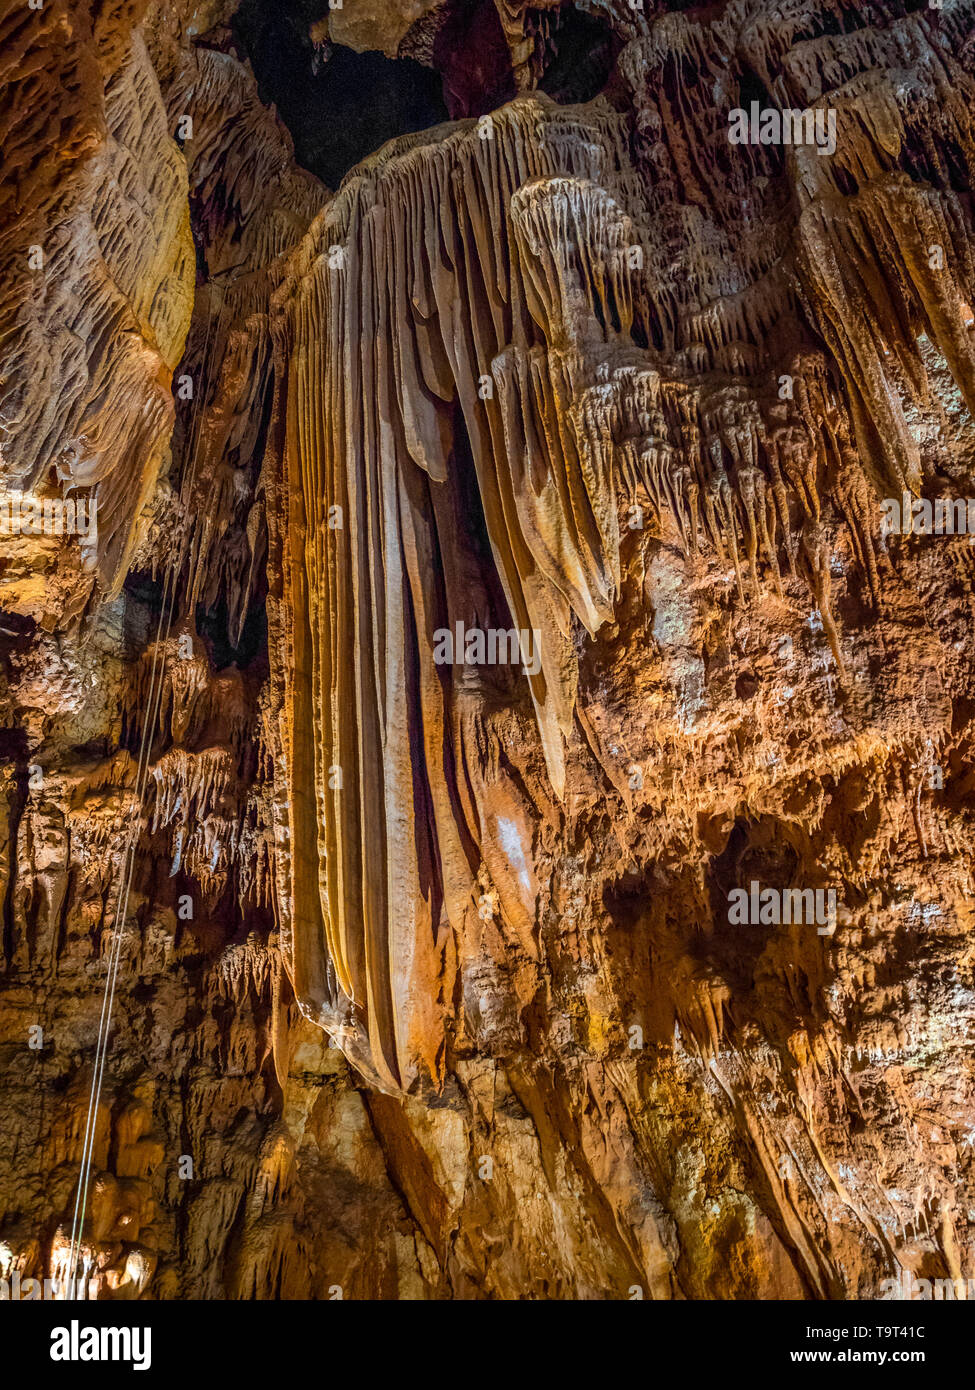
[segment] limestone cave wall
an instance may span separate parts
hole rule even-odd
[[[83,1276],[98,1298],[500,1299],[866,1299],[906,1279],[975,1276],[975,921],[973,917],[975,500],[974,7],[969,0],[728,0],[703,7],[630,0],[287,0],[1,2],[0,264],[0,1276]],[[791,892],[832,904],[828,916],[791,921],[773,906]],[[41,524],[66,499],[98,520],[81,535]],[[784,141],[782,112],[806,113],[806,138]],[[38,525],[4,522],[29,495]],[[761,886],[773,907],[735,917]]]

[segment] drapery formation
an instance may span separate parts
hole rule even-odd
[[[670,15],[626,52],[620,66],[646,114],[636,164],[657,177],[660,197],[648,206],[621,120],[604,102],[559,109],[542,97],[520,98],[491,117],[397,140],[353,171],[284,268],[274,300],[276,403],[265,481],[272,561],[272,718],[268,735],[278,769],[276,855],[282,942],[302,1007],[332,1030],[366,1073],[394,1090],[442,1073],[454,954],[451,936],[488,888],[506,918],[531,929],[530,848],[495,810],[484,776],[478,712],[499,696],[515,705],[529,692],[551,790],[565,798],[581,644],[612,620],[619,587],[622,508],[648,504],[660,531],[690,557],[705,555],[732,569],[740,599],[798,577],[813,598],[842,686],[850,674],[831,600],[830,539],[820,500],[827,491],[848,526],[866,592],[879,604],[877,488],[920,488],[921,462],[900,399],[928,400],[924,378],[894,369],[908,355],[901,341],[876,341],[870,322],[926,328],[967,396],[975,375],[962,315],[971,269],[947,162],[931,153],[922,187],[896,169],[915,158],[912,132],[949,79],[920,19],[908,27],[921,72],[906,101],[895,102],[891,82],[841,81],[831,97],[839,123],[835,157],[792,148],[785,171],[795,194],[772,239],[736,235],[737,282],[714,280],[711,256],[726,234],[676,206],[676,169],[687,193],[733,162],[706,202],[720,213],[755,186],[757,220],[770,213],[769,175],[780,152],[727,145],[727,110],[738,98],[727,72],[772,62],[775,34],[750,30],[741,17],[703,38],[692,20]],[[538,644],[537,671],[436,664],[436,633],[515,628]],[[793,65],[782,99],[823,101],[824,81]],[[945,113],[946,140],[962,142],[967,119],[954,98]],[[862,60],[865,38],[844,37],[833,65]],[[695,172],[689,151],[722,141],[717,161]],[[943,252],[938,275],[923,269],[932,238]],[[850,296],[867,286],[870,315]],[[674,81],[687,83],[683,106],[676,105]]]
[[[576,687],[573,617],[591,634],[611,616],[619,578],[617,506],[608,467],[573,421],[571,403],[594,376],[607,343],[629,329],[634,309],[625,252],[632,239],[620,121],[606,108],[576,114],[536,100],[513,103],[494,118],[396,142],[352,174],[291,262],[277,297],[277,473],[268,483],[270,527],[281,557],[283,625],[277,634],[286,732],[280,744],[292,802],[278,842],[283,902],[303,915],[287,925],[297,993],[307,1007],[329,1009],[338,997],[353,1001],[375,1070],[387,1086],[408,1086],[421,1064],[435,1077],[442,1067],[442,1001],[450,980],[448,927],[461,928],[485,840],[502,836],[482,791],[477,712],[479,699],[528,683],[552,786],[562,796]],[[462,622],[466,629],[518,629],[539,649],[529,673],[435,664],[435,632]],[[512,913],[528,912],[527,870],[512,873]]]

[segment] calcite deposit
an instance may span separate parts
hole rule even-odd
[[[874,1299],[925,1281],[975,1279],[975,654],[969,497],[975,498],[974,5],[971,0],[727,0],[705,7],[632,0],[205,0],[0,0],[0,891],[0,1277],[76,1279],[102,1299]],[[364,129],[394,129],[382,147],[352,148]]]

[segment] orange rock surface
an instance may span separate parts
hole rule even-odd
[[[296,132],[278,117],[266,5],[47,3],[42,12],[0,3],[4,129],[0,202],[0,1273],[63,1277],[78,1255],[100,1298],[865,1299],[897,1280],[975,1276],[975,1119],[972,877],[975,557],[967,527],[890,528],[890,509],[964,519],[975,488],[972,219],[975,5],[739,0],[695,10],[614,0],[558,6],[359,3],[276,12],[323,96]],[[419,62],[443,74],[445,110],[467,112],[364,151],[334,192],[295,160],[295,143],[329,139],[329,65],[343,48],[365,64]],[[97,535],[2,530],[9,498],[93,501]],[[831,902],[829,921],[731,912],[761,890]],[[805,143],[730,140],[736,110],[756,137],[760,112],[794,112]],[[98,1040],[103,991],[116,980],[101,1081]]]

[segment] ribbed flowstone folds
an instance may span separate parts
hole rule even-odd
[[[592,634],[611,617],[619,579],[617,505],[612,473],[573,421],[571,408],[633,316],[625,253],[631,237],[619,120],[606,109],[575,114],[527,98],[490,120],[400,140],[355,171],[292,258],[275,298],[277,443],[267,511],[282,582],[278,655],[291,738],[283,740],[281,770],[292,792],[280,903],[302,905],[286,936],[298,997],[313,1016],[354,1000],[344,1028],[365,1027],[373,1070],[386,1086],[408,1086],[422,1064],[435,1080],[442,1069],[441,1000],[450,993],[450,928],[461,931],[480,861],[509,858],[483,768],[478,706],[513,676],[434,663],[437,630],[516,628],[538,644],[538,670],[527,679],[553,791],[564,794],[564,738],[571,733],[577,679],[572,616]],[[527,875],[498,876],[505,909],[517,918],[530,912]]]

